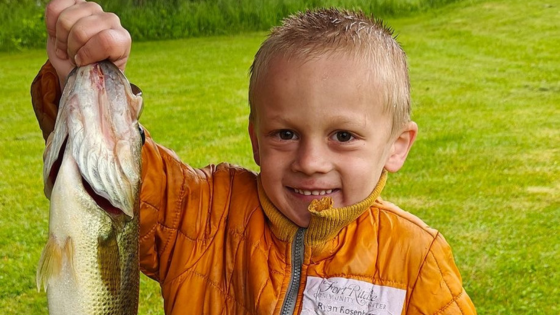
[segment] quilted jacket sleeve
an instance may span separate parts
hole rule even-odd
[[[456,267],[450,247],[441,234],[438,234],[433,243],[426,257],[415,285],[410,300],[407,314],[440,315],[456,315],[463,314],[467,315],[476,314],[474,305],[462,286],[462,280],[458,268]]]
[[[206,250],[209,243],[199,244],[199,240],[211,238],[216,232],[215,226],[211,224],[213,215],[221,215],[220,211],[211,212],[213,198],[215,190],[213,186],[215,167],[211,166],[203,169],[195,169],[181,162],[174,152],[155,143],[146,130],[146,140],[142,152],[142,188],[140,198],[140,266],[143,273],[159,282],[163,283],[177,276],[181,271],[176,270],[197,260]],[[178,238],[184,241],[177,243]]]

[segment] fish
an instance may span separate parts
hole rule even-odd
[[[50,200],[48,240],[42,252],[37,269],[36,280],[38,291],[42,288],[46,291],[49,315],[128,315],[137,314],[139,294],[139,197],[141,185],[141,171],[142,129],[138,121],[143,106],[142,97],[133,93],[128,78],[109,60],[97,63],[75,68],[69,75],[61,97],[54,130],[48,138],[43,157],[44,194]]]

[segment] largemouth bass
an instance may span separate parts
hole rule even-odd
[[[138,249],[139,217],[139,194],[141,179],[141,153],[142,141],[137,120],[142,108],[142,98],[132,93],[129,82],[120,70],[110,62],[107,61],[75,69],[69,76],[61,99],[54,131],[48,139],[44,155],[44,191],[50,202],[49,227],[49,238],[41,256],[37,272],[37,284],[39,291],[43,286],[47,293],[48,307],[50,315],[74,314],[105,315],[122,315],[137,314],[139,287]]]

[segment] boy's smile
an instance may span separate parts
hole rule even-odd
[[[384,96],[375,80],[375,74],[361,62],[356,61],[340,53],[322,55],[306,61],[274,57],[256,86],[253,98],[255,117],[249,128],[256,162],[261,168],[261,183],[269,199],[283,214],[299,226],[305,227],[309,224],[310,214],[307,208],[311,200],[323,197],[332,197],[335,207],[349,206],[363,200],[373,191],[384,167],[392,171],[391,159],[402,146],[400,134],[391,134],[392,114],[384,112]],[[410,145],[406,144],[407,152]]]

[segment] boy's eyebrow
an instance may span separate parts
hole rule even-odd
[[[276,114],[272,116],[262,120],[263,125],[269,125],[272,123],[277,124],[283,126],[289,126],[293,125],[293,121],[292,123],[288,117],[287,119],[284,115]]]
[[[344,115],[336,115],[334,116],[330,116],[328,117],[330,125],[343,125],[342,128],[359,127],[363,128],[368,125],[369,121],[366,115],[359,115],[359,117],[351,117]],[[293,121],[285,115],[276,114],[266,119],[265,123],[269,123],[272,122],[287,125],[292,125]]]
[[[360,116],[354,119],[350,117],[346,116],[338,115],[340,116],[336,116],[332,117],[332,123],[335,124],[339,125],[343,125],[344,128],[349,129],[358,127],[359,128],[363,128],[367,126],[370,122],[368,119],[367,115],[358,115]]]

